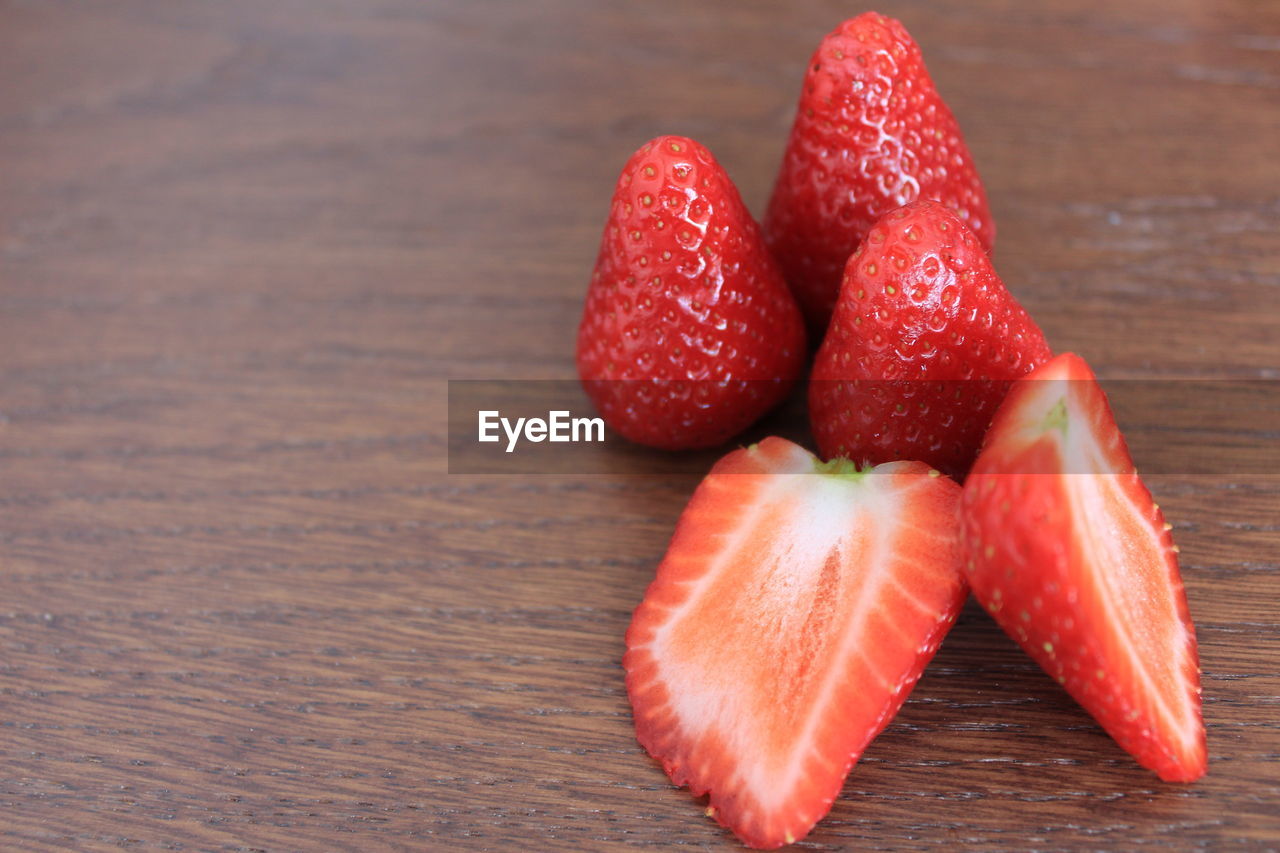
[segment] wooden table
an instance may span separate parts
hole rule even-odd
[[[755,211],[762,210],[784,141],[805,60],[821,35],[858,8],[839,3],[422,3],[405,0],[0,2],[0,848],[614,850],[654,844],[728,850],[733,842],[635,744],[619,663],[623,631],[696,479],[690,476],[466,476],[446,473],[446,379],[572,378],[573,333],[612,183],[629,152],[658,132],[692,134],[719,155]],[[1280,4],[1257,2],[1008,3],[883,2],[910,27],[967,134],[999,222],[997,266],[1059,350],[1077,350],[1108,377],[1276,379],[1280,357]],[[1280,617],[1277,613],[1280,468],[1193,474],[1165,465],[1149,482],[1174,525],[1202,648],[1211,767],[1202,783],[1171,787],[1135,765],[972,604],[895,723],[872,746],[806,848],[1280,846]],[[1132,414],[1131,431],[1177,428],[1161,410]],[[1246,436],[1274,448],[1275,430]]]

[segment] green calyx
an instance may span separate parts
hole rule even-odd
[[[1069,418],[1065,398],[1059,400],[1046,416],[1042,425],[1045,431],[1057,430],[1065,436],[1067,430]]]
[[[859,480],[867,474],[871,469],[869,465],[860,470],[857,464],[848,458],[838,457],[825,462],[816,462],[815,467],[816,473],[839,477],[854,480]]]

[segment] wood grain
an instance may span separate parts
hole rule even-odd
[[[759,212],[780,155],[804,62],[820,36],[855,9],[836,2],[547,2],[3,0],[0,18],[0,847],[7,849],[609,849],[734,846],[635,744],[619,666],[622,633],[696,479],[689,476],[463,476],[446,474],[446,379],[571,378],[573,330],[615,172],[633,148],[659,132],[692,134],[713,149]],[[911,28],[967,135],[995,208],[998,267],[1059,350],[1078,350],[1109,378],[1280,377],[1280,5],[1246,0],[1110,3],[945,1],[881,3]],[[1202,651],[1212,768],[1200,784],[1169,787],[1136,766],[971,604],[896,722],[872,746],[806,848],[1280,848],[1280,617],[1277,613],[1280,470],[1225,476],[1162,471],[1149,483],[1175,526]],[[1156,411],[1133,414],[1135,430],[1164,422]]]

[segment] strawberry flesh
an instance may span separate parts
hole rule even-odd
[[[700,484],[679,522],[668,551],[627,632],[624,666],[639,741],[662,765],[675,783],[710,796],[710,813],[752,847],[770,848],[798,840],[828,811],[854,761],[897,712],[955,618],[967,592],[961,577],[955,516],[960,487],[918,462],[896,462],[858,473],[845,459],[825,464],[789,440],[770,438],[724,457]]]
[[[997,622],[1104,727],[1120,746],[1166,781],[1194,781],[1206,771],[1205,731],[1202,721],[1197,646],[1168,524],[1135,469],[1102,390],[1084,360],[1068,352],[1016,383],[994,420],[983,451],[965,485],[962,503],[966,573],[976,596]]]

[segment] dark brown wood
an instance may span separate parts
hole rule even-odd
[[[633,148],[662,131],[694,135],[714,150],[759,212],[777,166],[804,62],[821,35],[857,8],[843,3],[421,3],[410,0],[4,2],[0,4],[0,841],[4,849],[622,849],[659,844],[729,849],[732,841],[635,744],[619,665],[623,632],[695,480],[687,475],[636,477],[447,475],[446,379],[571,378],[573,332],[615,172]],[[1059,349],[1080,351],[1107,377],[1277,378],[1280,364],[1280,5],[1260,2],[967,2],[879,4],[908,23],[965,131],[995,206],[999,269]],[[1165,786],[1130,760],[972,605],[893,725],[872,746],[806,848],[1063,848],[1280,846],[1280,617],[1277,613],[1280,471],[1191,476],[1166,465],[1149,483],[1175,525],[1202,650],[1212,768],[1195,786]],[[1161,411],[1131,413],[1135,431],[1167,424]]]

